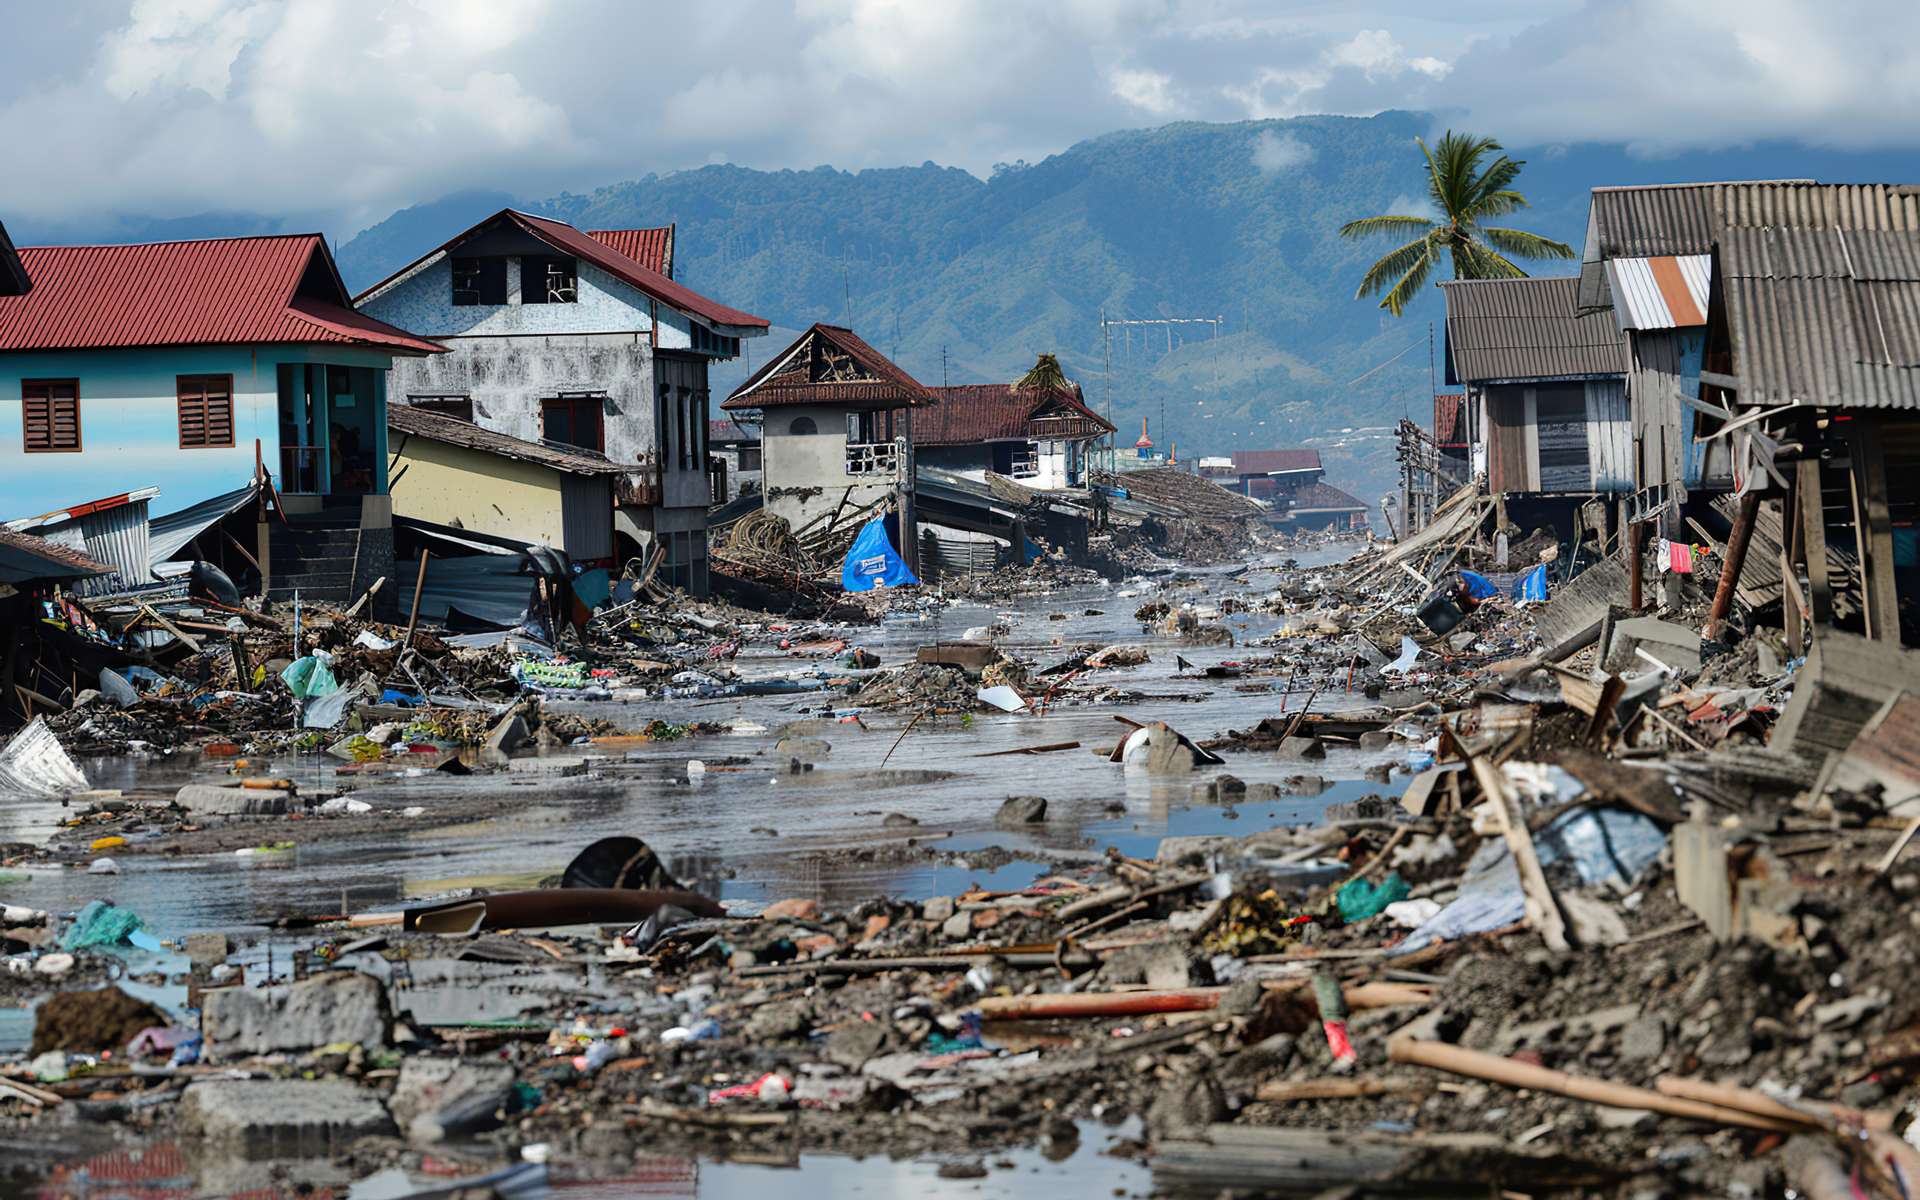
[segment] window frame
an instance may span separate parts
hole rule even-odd
[[[604,454],[606,441],[605,397],[601,395],[556,395],[540,398],[540,415],[541,419],[540,440],[547,443],[567,446],[593,453]],[[550,437],[548,430],[548,416],[550,411],[563,405],[568,409],[570,423],[573,414],[586,410],[592,413],[597,444],[591,445]]]
[[[80,385],[78,377],[52,377],[48,378],[22,378],[21,383],[23,452],[36,454],[45,453],[80,453],[84,451],[84,437]],[[64,385],[72,391],[74,441],[71,446],[55,445],[54,396],[49,392],[45,399],[47,406],[47,446],[35,447],[31,443],[28,413],[29,388],[51,388],[58,385]]]
[[[230,373],[196,373],[176,375],[176,415],[178,448],[185,450],[196,449],[233,449],[237,443],[237,435],[234,400],[234,376]],[[188,398],[186,392],[189,381],[200,381],[201,389],[199,399],[202,406],[202,429],[204,433],[209,424],[207,417],[209,396],[205,386],[208,381],[224,381],[227,440],[223,442],[207,440],[191,444],[185,439],[186,428],[182,406]]]

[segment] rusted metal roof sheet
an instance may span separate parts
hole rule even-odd
[[[1232,455],[1235,473],[1239,475],[1262,475],[1323,469],[1319,453],[1316,449],[1236,450]]]
[[[329,251],[318,234],[121,245],[25,248],[20,256],[35,285],[27,295],[0,297],[0,350],[60,350],[225,344],[340,344],[370,347],[406,355],[441,353],[444,347],[352,310]]]
[[[31,288],[31,281],[3,224],[0,224],[0,296],[23,296]]]
[[[1741,404],[1780,405],[1797,402],[1832,407],[1920,409],[1920,198],[1912,188],[1865,186],[1729,188],[1719,198],[1716,217],[1724,223],[1719,234],[1717,268]]]
[[[1050,392],[1016,391],[1008,384],[977,384],[930,389],[938,403],[918,412],[914,419],[913,440],[917,446],[969,445],[986,441],[1095,438],[1115,432],[1116,428],[1086,406],[1077,394],[1079,390]]]
[[[524,440],[451,416],[415,406],[395,403],[388,406],[388,424],[390,431],[545,466],[564,473],[578,475],[616,475],[635,468],[624,468],[601,455],[585,449]],[[397,458],[404,452],[402,441],[391,450]]]
[[[1464,393],[1440,393],[1434,396],[1434,411],[1433,432],[1437,446],[1445,448],[1464,448],[1469,444]]]
[[[672,274],[675,225],[638,229],[589,231],[588,236],[605,244],[617,252],[670,279]]]
[[[722,403],[722,410],[735,411],[794,405],[824,404],[876,410],[929,406],[936,403],[933,393],[849,329],[817,322],[781,353],[774,356]]]
[[[1625,374],[1627,362],[1624,337],[1608,312],[1577,314],[1574,306],[1578,281],[1574,276],[1488,280],[1458,280],[1441,283],[1447,306],[1447,336],[1450,381],[1469,383],[1507,380]]]
[[[1617,322],[1623,330],[1648,330],[1705,326],[1711,276],[1711,255],[1693,255],[1611,259],[1605,265]]]
[[[1367,511],[1369,505],[1350,494],[1325,482],[1317,482],[1296,489],[1290,494],[1291,504],[1288,511],[1296,514]]]

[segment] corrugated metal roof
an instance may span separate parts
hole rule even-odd
[[[1594,188],[1591,193],[1588,230],[1583,256],[1577,305],[1582,309],[1601,308],[1618,302],[1607,295],[1609,282],[1601,264],[1613,259],[1705,255],[1711,252],[1714,227],[1713,197],[1717,189],[1740,184],[1705,182]],[[1803,181],[1768,181],[1772,184],[1811,182]]]
[[[1605,264],[1617,323],[1622,329],[1643,330],[1697,327],[1706,323],[1712,260],[1710,254],[1611,259]]]
[[[610,245],[557,220],[506,209],[467,230],[359,294],[354,301],[360,304],[486,229],[502,223],[516,227],[551,246],[590,263],[654,299],[715,325],[735,330],[767,329],[768,320],[721,304],[693,291]]]
[[[388,407],[388,425],[390,430],[500,456],[534,463],[570,474],[593,475],[617,475],[629,470],[592,451],[520,439],[444,414],[407,404],[393,404]],[[396,458],[404,452],[403,443],[391,449]]]
[[[25,296],[0,297],[0,350],[56,350],[222,344],[350,344],[412,355],[443,352],[439,345],[353,311],[328,249],[318,234],[121,245],[25,248],[20,255],[36,286]]]
[[[1775,405],[1800,402],[1832,407],[1920,408],[1920,230],[1729,226],[1721,232],[1718,265],[1739,398],[1744,405]],[[1875,223],[1904,220],[1920,227],[1910,204],[1902,216],[1897,205],[1875,215]],[[1816,204],[1800,210],[1802,219],[1823,220]]]
[[[0,296],[12,296],[23,295],[31,288],[31,281],[4,226],[0,222]]]
[[[588,236],[607,245],[619,253],[670,279],[672,275],[675,226],[669,225],[663,227],[635,229],[589,231]]]
[[[775,356],[730,395],[720,408],[730,411],[791,405],[828,404],[870,409],[916,408],[936,403],[932,392],[849,329],[816,322],[782,353]],[[857,377],[827,375],[849,361]]]
[[[1600,375],[1624,375],[1626,364],[1625,340],[1610,314],[1605,311],[1576,315],[1574,304],[1579,281],[1574,276],[1489,280],[1456,280],[1441,283],[1447,306],[1447,339],[1452,378],[1465,383],[1501,380]]]
[[[1049,437],[1074,439],[1098,437],[1115,432],[1116,428],[1086,406],[1075,393],[1054,391],[1043,395],[1031,391],[1017,392],[1008,384],[978,384],[929,389],[938,403],[918,412],[914,419],[913,440],[917,446],[963,445],[998,440],[1027,440]],[[1050,430],[1034,422],[1055,417],[1056,428]]]
[[[1235,473],[1242,475],[1260,475],[1286,472],[1323,469],[1320,454],[1316,449],[1237,450],[1231,455]]]
[[[1356,511],[1365,512],[1369,506],[1349,493],[1324,482],[1317,482],[1293,490],[1289,498],[1291,502],[1288,511],[1297,514]]]

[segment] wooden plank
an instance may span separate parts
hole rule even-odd
[[[1893,562],[1893,544],[1885,467],[1879,419],[1856,415],[1849,432],[1851,471],[1858,484],[1863,517],[1859,532],[1862,543],[1862,565],[1871,636],[1898,644],[1901,640],[1898,599]]]
[[[1797,463],[1796,485],[1801,508],[1801,527],[1809,579],[1809,601],[1813,622],[1817,625],[1831,625],[1833,613],[1831,584],[1829,580],[1824,505],[1821,489],[1821,466],[1817,456],[1810,456]]]
[[[1515,813],[1500,769],[1483,754],[1471,759],[1471,766],[1483,792],[1494,808],[1510,851],[1514,857],[1525,898],[1525,908],[1530,924],[1540,933],[1549,950],[1564,952],[1571,948],[1566,922],[1544,874],[1525,820]]]

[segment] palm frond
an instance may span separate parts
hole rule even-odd
[[[1467,215],[1475,198],[1475,183],[1480,174],[1479,163],[1486,155],[1500,152],[1500,144],[1493,139],[1458,133],[1448,130],[1428,157],[1434,196],[1442,212],[1456,219]]]
[[[1011,392],[1034,391],[1038,392],[1071,391],[1071,385],[1055,355],[1048,353],[1038,354],[1035,364],[1009,387]]]
[[[1391,234],[1397,236],[1412,234],[1423,236],[1435,226],[1431,219],[1414,216],[1384,215],[1351,221],[1340,228],[1340,236],[1347,239],[1357,239],[1382,234]]]
[[[1453,247],[1453,260],[1456,278],[1482,279],[1525,278],[1525,271],[1483,243],[1464,239]]]
[[[1518,175],[1523,163],[1501,155],[1476,175],[1469,185],[1471,197],[1470,203],[1477,207],[1488,198],[1508,190],[1509,186]]]
[[[1555,259],[1572,260],[1579,256],[1571,246],[1524,231],[1506,228],[1484,227],[1479,232],[1487,245],[1503,253],[1526,259]]]
[[[1386,293],[1379,304],[1397,317],[1403,315],[1405,308],[1425,285],[1431,274],[1435,259],[1429,255],[1420,258]]]
[[[1472,212],[1472,219],[1476,224],[1489,218],[1507,215],[1520,209],[1529,207],[1529,202],[1519,193],[1509,189],[1488,194],[1476,199]]]
[[[1364,275],[1356,292],[1355,299],[1367,297],[1386,288],[1394,281],[1424,263],[1430,271],[1435,248],[1431,238],[1421,238],[1397,248],[1375,262]]]

